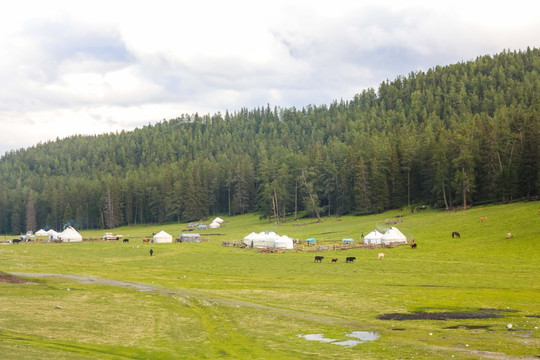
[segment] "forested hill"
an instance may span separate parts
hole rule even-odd
[[[283,221],[283,215],[302,211],[314,216],[333,214],[367,214],[394,208],[423,204],[443,208],[522,199],[535,199],[539,191],[540,165],[540,49],[529,49],[519,52],[506,52],[493,56],[482,56],[473,61],[413,73],[381,84],[378,89],[364,90],[350,100],[299,109],[262,107],[206,116],[186,115],[130,132],[92,136],[77,136],[7,153],[0,160],[0,233],[15,233],[49,227],[59,230],[68,222],[79,228],[113,227],[127,224],[193,220],[220,213],[237,214],[258,211],[276,221]]]

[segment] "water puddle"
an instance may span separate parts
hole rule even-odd
[[[317,341],[334,344],[335,345],[350,347],[355,346],[364,342],[377,340],[380,336],[377,332],[359,331],[353,331],[355,332],[348,333],[344,336],[351,338],[355,338],[356,340],[348,339],[350,340],[342,340],[327,338],[324,337],[324,334],[308,334],[304,335],[300,334],[296,336],[312,341]]]
[[[376,340],[380,337],[379,333],[375,332],[361,331],[355,331],[353,332],[345,335],[348,337],[353,337],[358,339],[363,342]]]
[[[311,334],[303,335],[299,334],[298,337],[302,337],[307,340],[312,341],[329,342],[333,342],[338,340],[336,339],[325,338],[323,334]]]

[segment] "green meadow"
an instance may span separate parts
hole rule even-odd
[[[0,359],[400,359],[533,359],[540,356],[540,207],[539,201],[474,207],[466,211],[449,212],[429,209],[422,212],[393,211],[369,216],[326,217],[321,223],[311,223],[311,219],[290,220],[277,226],[253,214],[232,217],[220,216],[226,221],[221,229],[201,230],[202,243],[143,244],[142,239],[163,230],[177,238],[187,224],[124,227],[112,230],[129,238],[129,244],[118,241],[85,241],[81,243],[49,243],[41,241],[0,246],[0,269],[6,281],[0,283]],[[222,245],[223,241],[239,241],[250,232],[272,231],[301,240],[311,237],[328,250],[317,252],[315,246],[275,253]],[[338,249],[343,238],[352,238],[360,244],[362,234],[389,226],[385,222],[403,220],[395,226],[409,238],[414,237],[418,247]],[[353,332],[377,333],[378,339],[355,342]],[[84,238],[101,238],[105,231],[80,231]],[[322,263],[313,263],[314,255],[324,256]],[[355,263],[345,263],[346,256],[356,256]],[[461,238],[451,238],[452,231],[460,232]],[[377,259],[380,252],[386,253],[384,259]],[[312,336],[324,341],[310,340]]]

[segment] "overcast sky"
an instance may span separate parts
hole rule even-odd
[[[527,0],[499,1],[453,1],[271,0],[126,1],[20,0],[3,7],[0,19],[0,153],[76,134],[96,134],[139,127],[185,114],[210,114],[269,105],[283,107],[329,104],[334,100],[348,100],[364,89],[375,88],[383,81],[415,71],[474,59],[480,55],[494,55],[506,49],[517,50],[540,46],[540,2]]]

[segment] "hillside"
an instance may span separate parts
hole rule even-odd
[[[193,220],[219,213],[240,214],[257,211],[277,222],[285,216],[303,212],[315,217],[324,214],[366,214],[420,204],[444,208],[536,198],[539,192],[540,166],[539,127],[540,101],[540,49],[529,49],[519,52],[505,52],[492,56],[482,56],[472,61],[410,74],[381,84],[378,89],[366,89],[350,100],[336,101],[328,105],[310,105],[301,109],[264,107],[210,115],[185,115],[129,132],[96,136],[77,136],[7,153],[0,160],[0,233],[17,233],[47,227],[58,229],[69,223],[81,228],[108,228],[134,224]]]

